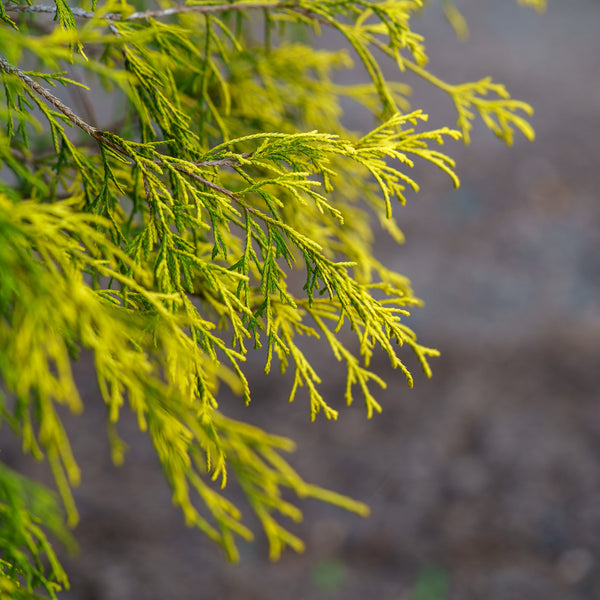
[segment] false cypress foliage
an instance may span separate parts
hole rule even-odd
[[[411,19],[425,9],[426,1],[190,0],[184,4],[163,0],[153,7],[116,0],[80,5],[59,0],[52,4],[0,1],[0,162],[0,396],[3,426],[21,439],[23,451],[49,463],[61,499],[0,464],[0,597],[31,598],[40,590],[53,597],[69,584],[45,533],[71,544],[68,528],[78,521],[71,490],[81,479],[58,409],[61,404],[75,414],[84,409],[72,376],[81,349],[91,350],[107,416],[107,428],[115,464],[123,462],[125,445],[114,427],[124,409],[136,414],[140,429],[149,435],[185,520],[221,545],[231,559],[237,559],[236,536],[252,539],[239,510],[227,497],[227,477],[235,477],[264,528],[273,560],[288,546],[301,552],[303,543],[280,522],[281,517],[301,519],[299,508],[281,497],[286,488],[300,498],[315,497],[365,515],[366,505],[305,482],[283,458],[293,442],[230,418],[219,404],[218,387],[226,383],[250,404],[251,392],[243,367],[248,352],[264,348],[267,374],[274,367],[294,372],[289,401],[303,388],[309,418],[338,416],[319,390],[320,374],[297,340],[300,335],[317,337],[347,370],[346,403],[363,400],[367,417],[381,410],[373,390],[386,384],[368,365],[374,350],[383,350],[411,387],[412,378],[401,357],[407,348],[416,354],[427,377],[435,350],[422,345],[404,321],[410,307],[420,304],[405,277],[386,268],[373,254],[373,219],[401,243],[403,236],[393,217],[393,205],[419,186],[409,173],[415,161],[427,161],[446,172],[457,187],[453,161],[438,148],[448,138],[468,140],[471,123],[478,117],[509,146],[516,129],[531,140],[534,132],[523,116],[532,110],[490,79],[452,85],[428,71],[425,39],[411,28]],[[409,70],[446,92],[457,109],[457,128],[426,129],[427,116],[407,103],[408,85],[385,80],[379,62],[394,60],[400,74]],[[356,134],[341,125],[341,103],[350,100],[363,104],[375,118],[374,130]],[[307,40],[323,31],[336,31],[348,43],[345,51],[317,50]],[[333,71],[352,68],[353,61],[362,63],[369,79],[358,85],[336,85]],[[115,108],[111,119],[96,120],[93,105],[104,89]],[[458,35],[465,35],[464,19],[448,0],[442,6]],[[295,292],[285,279],[290,271],[301,273],[304,286]],[[357,337],[354,346],[342,344],[342,329]],[[519,1],[541,10],[542,0]]]

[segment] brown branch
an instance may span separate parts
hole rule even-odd
[[[177,14],[190,13],[210,14],[231,11],[270,9],[293,8],[292,4],[285,2],[278,3],[262,2],[257,2],[253,3],[232,4],[210,5],[180,5],[170,8],[135,12],[126,17],[118,13],[109,13],[100,17],[107,20],[116,22],[125,21],[141,20],[151,18],[161,18]],[[56,13],[56,6],[50,5],[18,5],[12,4],[5,7],[8,12],[12,11],[36,13]],[[77,17],[89,19],[96,17],[95,13],[76,7],[71,7],[72,14]]]
[[[210,181],[198,175],[187,170],[187,169],[170,164],[169,166],[196,181],[201,184],[214,190],[228,197],[236,202],[241,204],[239,197],[233,192],[224,187]],[[161,160],[160,162],[165,163]]]
[[[237,158],[233,157],[226,157],[221,159],[216,159],[204,161],[198,161],[194,163],[196,166],[200,166],[202,167],[207,166],[230,167],[235,167],[240,166],[240,162]],[[254,152],[246,152],[239,155],[243,158],[249,158],[253,156]]]
[[[55,5],[26,5],[10,4],[5,6],[5,10],[8,12],[18,11],[16,12],[39,13],[46,13],[55,14],[57,10]],[[90,18],[94,17],[94,13],[77,7],[71,7],[71,11],[75,17],[76,16],[83,18]]]
[[[94,127],[85,121],[80,117],[68,106],[62,102],[62,101],[20,69],[12,65],[0,56],[0,69],[6,73],[17,77],[28,87],[65,115],[70,121],[98,142],[103,144],[122,155],[131,158],[127,152],[120,146],[105,137],[104,132]]]
[[[73,110],[23,71],[17,67],[10,65],[4,58],[0,57],[0,68],[8,74],[16,76],[28,87],[42,97],[66,116],[74,124],[92,137],[98,140],[102,137],[102,133],[97,129],[86,122],[73,112]]]
[[[275,4],[267,2],[255,2],[257,3],[234,4],[212,5],[181,5],[167,9],[151,10],[140,12],[136,12],[123,19],[119,14],[114,13],[107,15],[107,18],[127,21],[151,18],[159,18],[172,15],[193,12],[205,14],[224,12],[234,10],[248,10],[257,9],[280,8],[285,7],[285,3],[279,3]]]

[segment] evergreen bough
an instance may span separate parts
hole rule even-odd
[[[453,161],[437,147],[449,138],[468,140],[476,115],[509,146],[516,129],[532,140],[534,132],[523,115],[532,113],[528,104],[511,99],[505,88],[489,79],[452,86],[428,71],[424,38],[412,29],[412,21],[428,4],[420,0],[171,1],[161,0],[153,9],[120,0],[74,6],[63,0],[50,4],[0,1],[0,166],[0,407],[3,424],[19,437],[24,452],[49,462],[67,517],[52,493],[0,463],[0,598],[34,598],[39,591],[54,598],[69,582],[47,538],[48,532],[68,545],[78,517],[71,491],[81,477],[63,425],[61,404],[76,414],[84,410],[72,374],[81,350],[91,351],[106,412],[113,462],[122,463],[125,445],[115,427],[125,407],[136,414],[140,429],[149,435],[185,520],[221,545],[232,560],[237,558],[235,537],[252,538],[239,510],[226,496],[227,477],[235,477],[262,524],[275,560],[287,545],[300,552],[304,545],[277,518],[301,519],[299,508],[281,497],[286,488],[300,498],[315,497],[365,515],[366,505],[305,482],[281,455],[294,447],[291,441],[227,417],[227,407],[218,404],[218,387],[225,383],[250,403],[251,391],[243,369],[248,351],[266,348],[266,370],[294,371],[290,402],[302,386],[308,391],[310,418],[338,416],[319,391],[320,375],[297,339],[301,335],[317,337],[347,369],[346,402],[362,397],[368,417],[381,410],[372,388],[386,384],[369,366],[373,352],[382,349],[411,386],[413,380],[400,355],[404,347],[411,348],[430,377],[429,359],[439,353],[421,344],[402,318],[418,303],[407,279],[376,260],[373,253],[373,219],[401,243],[403,236],[393,217],[393,203],[419,187],[409,172],[415,160],[430,161],[458,184]],[[458,112],[457,128],[426,129],[423,111],[409,109],[407,84],[387,81],[379,64],[388,58],[448,93]],[[362,136],[343,127],[341,103],[352,99],[373,114],[375,128]],[[353,66],[352,56],[363,64],[370,80],[356,85],[334,84],[333,72]],[[347,42],[348,50],[332,51],[314,48],[312,34],[336,30]],[[465,21],[452,3],[446,0],[443,9],[460,37],[466,34]],[[113,121],[94,117],[94,96],[113,103]],[[345,346],[339,334],[343,329],[356,335],[356,346]],[[543,0],[519,0],[542,11]],[[67,88],[60,98],[53,88]]]

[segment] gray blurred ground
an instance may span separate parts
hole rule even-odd
[[[133,448],[123,469],[112,468],[102,435],[100,402],[89,382],[92,369],[83,365],[79,374],[90,408],[83,417],[87,430],[73,432],[85,479],[76,494],[83,519],[76,532],[81,545],[81,556],[66,560],[74,585],[66,600],[190,600],[194,599],[269,600],[373,599],[386,600],[595,600],[600,598],[600,263],[600,2],[589,0],[550,1],[548,13],[541,17],[509,0],[469,0],[460,3],[471,27],[471,40],[464,45],[454,40],[438,9],[432,9],[417,27],[428,39],[432,70],[454,83],[491,75],[537,109],[533,120],[538,136],[533,145],[521,139],[509,150],[480,126],[475,128],[471,147],[452,144],[447,149],[456,159],[463,186],[454,192],[447,178],[429,168],[417,168],[422,191],[397,212],[408,242],[401,248],[382,241],[380,250],[388,263],[409,276],[426,305],[409,320],[423,341],[442,350],[431,381],[417,375],[414,390],[406,390],[402,376],[380,365],[390,385],[379,397],[385,412],[368,422],[360,405],[343,411],[338,422],[308,423],[307,403],[300,397],[288,407],[285,388],[261,376],[258,362],[253,406],[245,410],[234,397],[221,399],[226,413],[245,418],[299,441],[293,463],[305,478],[370,503],[373,515],[365,520],[315,502],[304,503],[305,523],[294,528],[307,542],[305,555],[286,554],[278,564],[269,564],[264,540],[242,547],[241,565],[227,565],[221,553],[197,532],[186,530],[167,490],[147,442],[128,425],[124,431]],[[414,104],[432,113],[432,126],[454,122],[453,108],[443,95],[415,81]],[[342,395],[344,372],[333,362],[320,370],[330,378],[324,387],[329,400]],[[416,373],[419,369],[407,353],[407,361]]]

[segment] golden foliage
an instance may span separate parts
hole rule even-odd
[[[81,479],[58,409],[61,404],[77,414],[83,407],[71,371],[81,350],[92,352],[99,386],[104,401],[114,462],[122,463],[126,446],[114,427],[126,406],[137,416],[140,429],[149,434],[185,520],[222,545],[231,559],[237,558],[235,536],[251,539],[240,510],[226,496],[228,476],[236,478],[263,526],[275,560],[286,546],[300,551],[303,545],[276,517],[302,518],[300,510],[281,496],[286,488],[301,498],[312,496],[364,515],[369,511],[364,504],[304,482],[281,455],[294,447],[290,441],[226,417],[219,404],[219,386],[225,383],[250,403],[252,391],[243,366],[248,353],[264,346],[267,374],[274,363],[295,373],[289,400],[307,388],[310,418],[338,416],[319,390],[321,375],[298,340],[304,335],[320,339],[347,371],[345,401],[352,404],[358,389],[369,417],[382,410],[371,387],[387,384],[369,365],[374,351],[381,350],[412,386],[413,379],[403,359],[404,346],[412,350],[430,377],[429,359],[439,353],[421,344],[404,319],[419,302],[405,277],[384,267],[374,256],[374,218],[399,242],[404,238],[394,218],[394,204],[420,188],[409,172],[417,160],[429,161],[459,185],[452,160],[438,148],[446,139],[468,139],[475,114],[509,145],[515,128],[532,139],[533,129],[517,112],[531,113],[528,105],[510,98],[504,87],[487,80],[451,86],[428,72],[425,40],[411,29],[411,18],[424,7],[421,1],[190,2],[184,5],[161,1],[161,9],[138,11],[125,0],[111,0],[91,11],[56,0],[55,6],[1,3],[0,70],[1,164],[11,175],[0,183],[0,381],[3,418],[21,439],[24,451],[49,461],[71,525],[78,519],[70,489]],[[448,92],[457,107],[459,131],[448,128],[426,130],[427,115],[408,107],[409,86],[385,80],[379,62],[385,55]],[[25,595],[41,584],[52,594],[67,583],[46,542],[42,547],[51,564],[50,574],[27,575],[27,562],[0,562],[0,595],[26,577]],[[98,126],[89,107],[80,115],[46,86],[83,87],[86,98],[92,94],[73,74],[83,72],[98,101],[114,99],[116,120]],[[346,129],[340,121],[345,101],[358,102],[372,113],[376,126],[362,135]],[[336,29],[348,42],[349,51],[315,50],[307,36],[324,28]],[[353,67],[353,55],[364,65],[370,81],[356,85],[334,84],[333,71]],[[49,30],[36,24],[36,13],[55,13],[59,22]],[[264,16],[265,39],[255,40],[252,15]],[[6,498],[1,486],[13,476],[0,469],[0,511]],[[342,342],[341,329],[355,335],[355,343]],[[447,3],[446,12],[460,30],[460,20]],[[287,280],[302,272],[303,286]],[[41,546],[29,547],[34,564]]]

